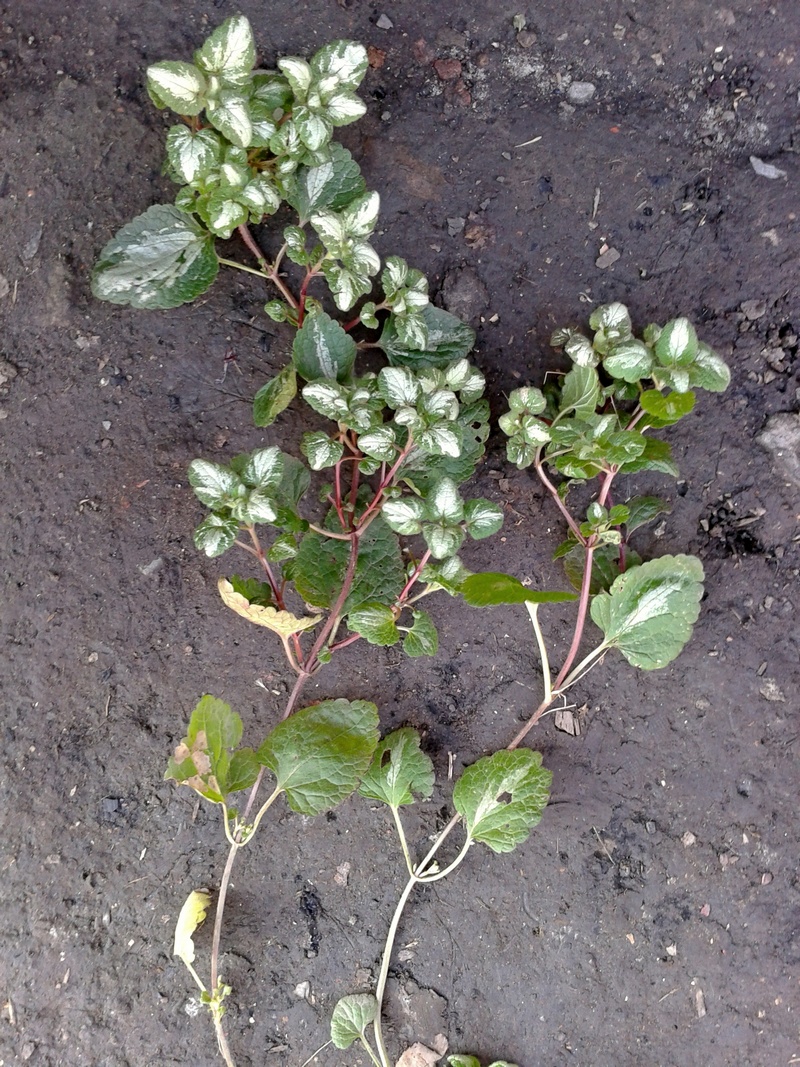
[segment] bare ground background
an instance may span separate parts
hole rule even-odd
[[[545,342],[555,324],[585,321],[593,303],[623,299],[639,325],[685,312],[733,366],[733,385],[723,397],[707,396],[672,435],[682,474],[662,536],[645,532],[643,552],[694,551],[707,566],[707,596],[693,642],[671,668],[644,676],[611,658],[579,688],[583,733],[575,739],[544,723],[534,740],[554,774],[554,801],[530,842],[506,858],[476,850],[453,881],[419,896],[403,923],[388,1012],[393,1047],[446,1032],[452,1048],[532,1066],[664,1067],[789,1065],[800,1058],[797,706],[798,444],[769,453],[755,441],[773,415],[798,412],[798,91],[800,16],[794,3],[639,0],[514,5],[341,0],[144,3],[24,1],[0,5],[0,494],[3,773],[0,848],[0,1064],[37,1067],[207,1065],[218,1062],[208,1021],[196,1017],[187,973],[170,955],[174,920],[189,888],[218,884],[223,855],[219,822],[160,777],[196,698],[209,690],[239,709],[254,740],[277,718],[287,680],[276,650],[217,603],[218,565],[197,555],[190,538],[200,510],[186,488],[186,464],[197,455],[224,457],[302,430],[291,413],[267,432],[253,430],[244,402],[286,358],[288,338],[260,312],[266,293],[226,274],[198,305],[156,315],[94,303],[87,280],[96,253],[123,222],[171,193],[160,172],[165,121],[143,91],[146,63],[185,56],[228,14],[248,14],[265,63],[349,36],[385,53],[365,81],[368,117],[342,134],[384,203],[379,251],[402,254],[429,273],[439,301],[473,321],[495,413],[519,381],[539,383],[552,358]],[[337,996],[370,985],[403,871],[385,822],[362,803],[311,823],[289,814],[239,867],[229,910],[224,971],[234,988],[227,1020],[238,1064],[299,1066],[323,1041]],[[505,743],[537,699],[538,676],[523,612],[479,614],[442,600],[432,606],[443,639],[437,659],[411,665],[389,650],[362,649],[319,677],[318,695],[376,699],[386,725],[418,725],[445,784],[413,835],[421,846],[447,796],[448,754],[458,767]],[[531,476],[510,469],[494,436],[476,488],[506,506],[504,542],[472,546],[468,564],[506,568],[537,583],[556,580],[550,554],[562,531]],[[596,85],[588,104],[569,103],[571,81]],[[325,1051],[318,1063],[353,1067],[364,1057]],[[230,346],[243,373],[217,385]],[[776,180],[755,173],[751,154],[786,171]],[[566,637],[566,615],[547,617],[555,642]],[[351,864],[346,887],[334,879],[342,863]]]

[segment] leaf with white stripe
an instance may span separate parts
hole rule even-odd
[[[255,63],[256,53],[252,29],[248,19],[240,15],[225,20],[207,39],[203,45],[194,55],[195,62],[208,74],[217,76],[224,84],[239,86],[244,85]]]
[[[348,206],[341,214],[342,221],[346,232],[349,237],[368,237],[374,229],[378,218],[380,206],[380,196],[376,191],[372,191],[359,198]]]
[[[313,76],[312,69],[306,61],[297,57],[285,57],[278,60],[277,65],[289,83],[297,101],[301,102],[305,101]]]
[[[368,68],[368,58],[366,50],[360,43],[346,40],[338,40],[325,45],[311,58],[311,68],[319,81],[328,83],[333,87],[339,87],[354,90],[359,86]]]
[[[195,133],[183,125],[175,125],[167,132],[166,147],[168,161],[179,181],[189,184],[207,176],[222,159],[222,143],[216,131],[205,129]]]
[[[388,426],[382,426],[359,436],[358,445],[360,451],[367,455],[384,462],[389,462],[395,458],[395,434],[392,428]]]
[[[345,91],[334,94],[324,106],[325,115],[335,127],[344,126],[360,119],[367,112],[367,107],[363,100],[352,93]]]
[[[406,536],[410,536],[420,533],[422,526],[422,520],[425,513],[425,506],[422,500],[416,497],[408,497],[395,500],[385,501],[380,512],[387,525],[397,533]]]
[[[458,523],[464,519],[464,503],[459,493],[455,482],[449,478],[444,478],[433,488],[426,501],[425,513],[427,519],[451,523]]]
[[[333,466],[341,459],[343,452],[343,444],[339,441],[335,441],[322,431],[314,431],[303,434],[300,447],[303,454],[307,457],[310,467],[314,470],[321,470]]]
[[[160,108],[168,107],[180,115],[195,116],[202,111],[206,103],[207,82],[202,72],[193,64],[181,61],[165,61],[148,67],[147,72],[147,88],[153,102]]]
[[[419,383],[411,371],[403,367],[385,367],[378,374],[378,389],[389,407],[394,408],[414,405],[419,397],[420,388]]]
[[[250,147],[252,139],[252,125],[249,113],[247,98],[234,90],[224,90],[215,98],[207,102],[206,113],[211,124],[236,146],[243,149]]]

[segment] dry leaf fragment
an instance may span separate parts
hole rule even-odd
[[[268,628],[282,637],[287,637],[313,627],[322,619],[321,615],[299,618],[287,611],[280,611],[275,608],[252,603],[242,594],[236,591],[231,583],[222,577],[217,584],[223,602],[236,613],[255,624]]]
[[[776,179],[787,176],[787,172],[771,164],[766,163],[756,156],[750,156],[749,160],[755,172],[760,176],[770,179]]]
[[[195,958],[195,948],[192,938],[196,929],[205,919],[210,902],[210,894],[204,890],[196,890],[191,892],[181,909],[175,930],[173,954],[179,956],[187,965],[191,965]]]

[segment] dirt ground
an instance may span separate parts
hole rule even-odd
[[[379,252],[402,254],[429,274],[438,301],[472,320],[495,414],[520,380],[539,384],[553,358],[546,341],[555,324],[585,321],[593,303],[623,299],[638,325],[686,313],[733,367],[733,384],[724,396],[707,395],[672,435],[682,480],[629,478],[629,491],[658,487],[670,495],[674,514],[638,540],[643,555],[691,550],[705,563],[708,590],[693,641],[671,668],[644,675],[611,657],[577,688],[583,733],[572,738],[545,720],[534,739],[554,775],[553,802],[530,842],[505,858],[475,848],[456,877],[416,897],[401,927],[387,1010],[391,1049],[444,1032],[452,1049],[532,1067],[769,1067],[800,1062],[800,869],[798,865],[798,453],[798,126],[800,12],[793,0],[608,0],[514,4],[344,0],[164,2],[18,0],[0,5],[0,500],[3,762],[0,849],[0,1066],[207,1067],[218,1062],[213,1036],[171,943],[176,914],[190,888],[218,885],[225,854],[217,817],[161,777],[197,697],[209,691],[232,703],[256,741],[279,714],[288,681],[278,649],[220,606],[215,588],[221,565],[198,556],[190,535],[202,512],[186,486],[187,463],[300,436],[291,412],[267,432],[252,429],[246,399],[286,360],[287,334],[263,317],[261,288],[226,273],[197,305],[158,314],[95,303],[87,285],[92,262],[112,233],[171,189],[160,173],[165,120],[143,90],[146,63],[188,56],[214,25],[239,10],[251,18],[265,64],[346,36],[385,52],[364,82],[368,116],[341,134],[383,199]],[[237,869],[227,919],[223,973],[234,989],[226,1022],[239,1067],[300,1066],[325,1040],[335,999],[372,984],[403,869],[384,816],[355,801],[313,823],[287,813]],[[538,699],[539,678],[524,611],[478,613],[445,598],[431,604],[442,638],[438,657],[423,662],[361,645],[320,677],[312,695],[375,699],[386,725],[417,725],[444,784],[412,825],[420,848],[448,797],[447,772],[505,744]],[[562,529],[530,473],[510,470],[494,434],[475,489],[506,506],[503,542],[473,544],[464,562],[555,584],[550,555]],[[768,452],[756,439],[777,413],[792,441]],[[567,639],[567,612],[551,611],[545,621],[557,648]],[[366,1057],[327,1049],[315,1063],[353,1067]],[[228,347],[242,372],[217,385]],[[782,170],[776,178],[757,173],[750,156]]]

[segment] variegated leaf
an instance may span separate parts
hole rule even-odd
[[[195,55],[195,61],[207,74],[215,75],[225,83],[238,86],[244,85],[255,63],[256,54],[254,38],[249,21],[243,16],[239,15],[225,20],[209,37]]]
[[[175,125],[167,132],[166,149],[169,163],[178,178],[188,185],[206,176],[222,159],[222,143],[216,131],[206,129],[194,133],[183,125]]]
[[[205,95],[207,88],[207,82],[202,72],[193,64],[180,61],[166,61],[147,67],[147,87],[153,101],[160,107],[169,107],[178,114],[189,116],[199,115],[206,103]]]

